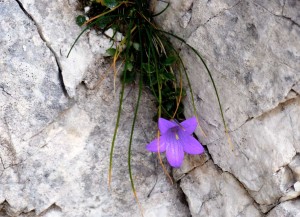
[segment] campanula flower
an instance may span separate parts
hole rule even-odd
[[[195,117],[191,118],[179,123],[175,120],[170,121],[163,118],[159,118],[158,122],[158,126],[161,134],[159,138],[154,140],[146,146],[146,150],[153,152],[166,152],[166,156],[169,163],[172,167],[180,167],[183,161],[184,157],[184,152],[191,154],[200,154],[204,152],[204,148],[192,135],[195,130],[197,126],[197,121]]]

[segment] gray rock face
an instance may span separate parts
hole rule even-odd
[[[108,187],[108,170],[110,146],[116,119],[120,86],[118,82],[115,91],[113,87],[113,73],[105,74],[109,65],[101,57],[108,45],[108,39],[100,40],[98,50],[94,46],[97,42],[97,36],[93,33],[82,39],[72,52],[70,58],[66,60],[66,53],[80,30],[74,23],[75,15],[75,5],[67,1],[23,1],[5,0],[0,2],[0,43],[1,47],[0,60],[0,110],[0,216],[45,217],[141,216],[141,212],[131,190],[127,165],[127,151],[133,111],[136,102],[137,92],[136,87],[127,87],[125,94],[126,98],[122,111],[122,116],[114,154],[113,169],[111,188]],[[156,136],[156,124],[151,121],[154,109],[152,100],[146,91],[140,109],[139,118],[134,136],[132,151],[132,171],[141,208],[145,216],[172,216],[180,217],[189,216],[189,211],[183,199],[183,195],[176,184],[171,185],[161,169],[155,156],[145,150],[145,145]]]
[[[269,217],[275,217],[288,216],[299,217],[300,215],[300,200],[291,200],[293,201],[288,201],[281,204],[277,206],[277,207],[270,211],[270,213],[266,216]]]
[[[26,11],[33,20],[41,36],[46,42],[47,46],[52,50],[60,67],[65,87],[69,96],[71,97],[75,97],[76,87],[83,79],[88,72],[93,70],[94,58],[93,53],[91,53],[91,48],[87,37],[82,37],[76,44],[68,58],[67,55],[70,48],[80,31],[80,30],[74,21],[76,15],[75,6],[75,1],[66,1],[62,0],[56,1],[36,1],[20,0],[20,2]],[[99,44],[98,53],[104,53],[106,50],[107,44],[109,40],[103,37],[102,44]]]
[[[179,35],[202,54],[212,73],[219,92],[233,147],[233,151],[226,137],[212,84],[203,66],[191,51],[177,43],[182,49],[181,53],[186,64],[196,99],[197,110],[202,127],[208,136],[203,136],[200,131],[196,133],[200,139],[207,147],[212,159],[224,172],[228,172],[242,184],[249,194],[245,196],[253,199],[263,213],[276,206],[274,213],[285,213],[276,216],[296,216],[294,211],[288,212],[297,208],[296,203],[283,203],[299,196],[299,163],[298,159],[300,135],[300,127],[299,123],[300,109],[299,89],[300,69],[300,27],[299,23],[300,11],[299,1],[236,1],[232,0],[212,1],[193,0],[195,1],[171,1],[171,8],[165,14],[158,18],[158,22],[163,24],[163,28]],[[205,209],[198,204],[196,211],[192,211],[201,194],[197,192],[190,193],[185,190],[193,216],[201,216],[215,204],[215,200],[207,200]],[[200,175],[189,174],[184,186],[193,185],[194,182],[199,182],[198,177],[207,175],[200,167],[195,169]],[[215,216],[254,216],[250,213],[238,214],[225,214],[221,211]],[[187,116],[192,116],[191,97],[186,100]],[[233,206],[233,210],[246,205],[238,201]],[[166,5],[161,1],[157,7],[158,11]],[[205,201],[201,196],[200,202]],[[218,196],[225,199],[227,196]],[[215,167],[211,166],[212,172]],[[233,198],[235,193],[231,193]]]
[[[249,197],[247,192],[236,180],[232,175],[223,172],[215,166],[211,160],[210,160],[203,165],[195,169],[182,179],[181,186],[188,199],[190,209],[192,216],[197,216],[201,217],[208,216],[214,217],[225,216],[250,216],[257,217],[262,215],[255,206],[253,200]],[[238,203],[236,202],[238,197]]]
[[[191,80],[201,125],[208,137],[203,136],[200,131],[196,133],[209,152],[201,156],[187,156],[181,169],[173,170],[173,176],[180,185],[170,185],[155,156],[145,151],[145,145],[155,137],[156,126],[152,121],[154,106],[149,93],[144,91],[132,149],[132,168],[138,196],[143,214],[148,217],[165,216],[183,217],[188,216],[205,216],[244,217],[263,216],[274,217],[299,216],[300,174],[300,53],[299,2],[291,0],[279,1],[248,1],[232,0],[210,1],[195,0],[179,1],[171,0],[171,7],[156,20],[166,29],[176,33],[201,52],[211,70],[218,88],[233,147],[227,142],[212,84],[202,65],[191,51],[182,46],[182,54]],[[127,87],[125,101],[114,154],[112,187],[108,188],[108,170],[110,146],[117,112],[120,84],[113,88],[113,73],[106,74],[110,66],[102,57],[110,41],[92,31],[84,35],[76,45],[69,58],[66,58],[67,52],[80,30],[74,23],[75,12],[75,1],[1,0],[0,5],[0,79],[0,216],[49,217],[140,216],[140,210],[131,190],[127,166],[127,147],[137,93],[136,87]],[[189,95],[186,101],[186,116],[192,116],[191,100]],[[156,10],[163,8],[165,2],[158,2]],[[174,41],[177,46],[182,45]]]
[[[1,29],[0,34],[2,51],[1,56],[0,104],[1,106],[1,130],[2,141],[10,147],[9,141],[16,143],[30,138],[37,134],[52,121],[58,114],[69,106],[70,102],[65,95],[62,88],[63,84],[59,74],[59,70],[52,52],[48,49],[45,43],[40,37],[33,22],[21,11],[17,1],[1,1]],[[22,150],[22,146],[18,146],[9,148],[13,152],[18,152]]]

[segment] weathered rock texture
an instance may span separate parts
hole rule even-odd
[[[0,43],[1,47],[0,60],[0,182],[0,216],[13,216],[70,217],[141,216],[140,211],[131,191],[127,166],[127,147],[137,92],[135,87],[128,87],[116,144],[114,157],[111,189],[108,188],[108,169],[110,146],[117,114],[119,85],[113,90],[113,73],[106,73],[109,66],[101,56],[107,48],[109,40],[104,38],[98,42],[94,32],[84,35],[72,52],[69,58],[66,58],[67,52],[80,30],[75,24],[75,2],[65,1],[29,1],[5,0],[0,2]],[[145,216],[170,216],[183,217],[190,215],[179,186],[170,184],[157,162],[157,158],[146,151],[145,146],[155,135],[156,125],[152,120],[154,106],[147,92],[143,92],[144,96],[134,137],[132,163],[133,174],[140,203]]]
[[[158,19],[165,29],[179,35],[202,54],[211,70],[219,92],[233,147],[233,151],[224,133],[224,129],[212,84],[203,66],[191,51],[181,44],[177,43],[182,49],[182,54],[188,70],[196,100],[197,110],[200,117],[203,129],[208,134],[206,138],[198,131],[199,138],[207,147],[213,161],[219,168],[218,172],[211,161],[195,169],[182,179],[181,186],[188,200],[192,216],[262,216],[269,211],[268,216],[300,216],[299,195],[299,190],[300,117],[300,100],[299,96],[300,66],[300,2],[295,0],[269,1],[228,0],[214,1],[197,0],[181,1],[171,0],[170,9]],[[186,116],[192,115],[191,102],[190,97],[186,102]],[[166,3],[158,2],[157,11],[165,7]]]
[[[145,216],[176,216],[273,217],[299,216],[300,174],[300,4],[297,0],[254,1],[246,0],[188,0],[184,1],[170,0],[170,8],[156,20],[166,29],[182,37],[202,54],[211,70],[219,91],[234,150],[227,142],[212,84],[203,66],[191,51],[174,40],[174,44],[180,47],[192,84],[201,125],[207,135],[197,134],[203,144],[207,146],[208,152],[201,156],[188,156],[181,168],[173,171],[173,175],[179,186],[170,184],[157,162],[156,157],[145,151],[145,144],[155,136],[156,125],[151,121],[154,109],[151,99],[145,91],[134,138],[132,164],[137,193]],[[66,58],[67,52],[80,30],[74,23],[76,1],[0,0],[0,108],[0,216],[47,217],[140,216],[140,211],[131,191],[127,169],[127,147],[136,95],[136,87],[128,87],[115,151],[112,187],[108,189],[107,178],[110,146],[117,110],[119,85],[113,90],[113,77],[109,70],[109,65],[102,56],[109,44],[109,40],[92,32],[85,34],[74,48],[69,58]],[[190,95],[186,101],[186,116],[192,116]],[[158,2],[157,12],[165,6],[166,2]]]

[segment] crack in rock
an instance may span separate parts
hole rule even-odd
[[[235,4],[231,6],[228,8],[226,8],[221,11],[215,15],[211,17],[205,22],[200,26],[204,26],[213,19],[218,17],[224,14],[224,12],[229,10],[235,7],[243,1],[241,0],[239,1]]]
[[[235,183],[233,189],[239,189],[237,186],[241,189],[237,191],[242,195],[243,201],[242,210],[239,211],[239,213],[242,213],[249,208],[249,206],[255,207],[257,212],[261,215],[258,216],[263,216],[262,212],[259,208],[259,206],[256,202],[251,196],[247,190],[234,175],[226,171],[224,171],[210,159],[210,160],[198,168],[203,167],[203,171],[201,168],[198,172],[194,169],[190,176],[182,180],[182,184],[180,186],[183,190],[186,195],[188,202],[189,200],[190,209],[191,213],[198,214],[204,209],[203,205],[208,202],[209,204],[206,206],[211,207],[216,201],[225,200],[227,196],[226,189],[224,193],[221,189],[225,187],[222,183],[225,181],[225,183]],[[205,182],[210,180],[209,179],[205,181],[205,179],[200,178],[203,174],[199,171],[205,172],[211,178],[215,176],[218,177],[215,184],[213,180],[212,183],[206,185],[211,186],[216,186],[210,188],[212,189],[207,191],[203,189],[201,191],[200,189],[201,195],[196,196],[196,195],[192,196],[191,187],[186,183],[190,183],[193,187],[197,183],[205,186]],[[237,207],[233,207],[234,211]],[[234,216],[239,216],[235,214]],[[201,198],[199,201],[199,197]],[[203,212],[205,213],[205,209]]]
[[[12,95],[8,92],[7,92],[3,86],[0,86],[0,88],[3,90],[1,91],[5,93],[9,96],[12,97]]]
[[[24,210],[17,211],[17,212],[13,210],[13,208],[6,199],[0,204],[0,216],[4,215],[9,217],[22,216],[24,215],[29,217],[30,216],[43,216],[47,214],[47,216],[51,214],[51,216],[54,215],[56,216],[57,214],[62,212],[62,208],[55,203],[54,203],[40,213],[38,215],[35,209],[31,209],[29,210],[26,208],[22,209]]]
[[[249,192],[249,191],[241,181],[240,183],[240,181],[236,176],[235,178],[234,174],[228,171],[225,171],[220,167],[216,164],[214,163],[216,167],[224,173],[226,173],[232,176],[239,184],[247,193],[247,196],[253,200],[252,203],[253,204],[259,209],[260,209],[259,206],[259,205],[251,195]],[[214,162],[212,158],[210,159]],[[260,211],[262,212],[261,209]]]
[[[283,181],[287,178],[283,176],[282,177],[282,184],[284,184],[280,186],[282,192],[284,192],[280,198],[275,202],[271,204],[264,204],[255,202],[256,206],[260,205],[259,210],[263,212],[266,212],[272,208],[275,207],[281,203],[281,202],[291,200],[299,196],[297,192],[296,193],[292,186],[295,183],[291,181]],[[281,103],[277,106],[271,110],[265,113],[258,117],[259,118],[262,116],[266,115],[270,112],[274,112],[272,111],[276,110],[280,111],[282,107],[283,108],[292,105],[294,102],[299,100],[299,95],[296,95],[296,98],[289,99]],[[244,184],[240,182],[238,178],[232,173],[226,170],[223,170],[219,165],[215,164],[218,168],[224,172],[226,172],[233,176],[248,193],[248,196],[254,200],[255,196],[250,195],[250,191],[248,191]],[[287,165],[292,161],[291,157],[290,161],[285,164],[286,165]],[[258,193],[264,186],[264,185],[257,191]],[[288,174],[290,172],[286,171],[288,172],[284,174]],[[210,160],[213,160],[212,156]],[[252,120],[253,119],[249,120],[248,121],[248,122]],[[209,152],[208,150],[208,154],[210,154]]]
[[[262,5],[258,3],[254,2],[252,3],[262,8],[268,12],[269,13],[275,16],[286,20],[292,23],[292,25],[294,25],[298,27],[299,28],[300,28],[300,24],[295,21],[291,18],[287,16],[284,15],[283,12],[285,5],[286,1],[284,1],[284,4],[282,8],[282,14],[280,15],[276,14],[269,10],[265,7]]]
[[[268,114],[268,113],[272,113],[272,112],[280,107],[287,105],[290,101],[296,98],[300,97],[300,96],[297,91],[293,90],[294,86],[291,89],[289,93],[291,92],[295,93],[295,96],[291,98],[289,98],[282,102],[279,102],[277,105],[270,109],[257,116],[252,117],[248,117],[245,122],[236,128],[232,130],[229,131],[229,133],[231,133],[235,132],[241,128],[246,124],[254,120],[262,117]],[[223,136],[219,137],[212,141],[209,141],[211,142],[204,144],[207,146],[211,144],[213,144],[219,141],[224,138],[224,134]],[[213,124],[212,126],[214,126]],[[287,95],[288,97],[288,94]]]
[[[0,204],[0,214],[2,217],[2,213],[3,214],[8,217],[13,217],[26,215],[31,216],[37,216],[34,214],[36,214],[34,209],[32,210],[26,210],[26,208],[22,209],[24,210],[18,211],[16,212],[12,206],[9,203],[6,199]]]
[[[300,97],[298,93],[298,92],[293,89],[294,85],[291,86],[293,86],[290,90],[286,96],[284,101],[280,102],[276,105],[270,109],[265,111],[262,113],[256,116],[250,117],[247,118],[244,123],[241,124],[241,125],[234,129],[229,131],[229,133],[235,132],[236,131],[243,127],[246,124],[251,121],[255,119],[259,119],[259,118],[263,117],[269,113],[273,113],[272,112],[280,107],[285,106],[292,100],[296,98]],[[223,138],[224,136],[218,138],[213,141],[206,144],[207,145],[214,143]],[[289,94],[291,93],[292,95]]]
[[[24,13],[35,25],[37,29],[37,31],[40,37],[45,43],[45,44],[53,55],[55,59],[58,68],[59,74],[59,79],[61,87],[65,96],[68,97],[70,97],[69,96],[66,89],[63,78],[62,71],[61,63],[60,62],[58,56],[51,46],[50,46],[48,42],[45,38],[40,27],[31,14],[26,11],[23,5],[19,0],[15,0],[18,4],[20,8]]]
[[[39,214],[41,216],[45,216],[43,215],[49,214],[46,216],[50,216],[54,215],[57,216],[53,213],[61,213],[62,211],[62,207],[58,206],[57,203],[54,203],[51,205],[46,209]]]
[[[235,7],[241,3],[243,1],[241,0],[239,1],[233,5],[229,7],[224,9],[211,17],[208,19],[203,23],[199,25],[197,25],[197,27],[191,31],[191,32],[188,36],[187,34],[186,41],[188,41],[192,35],[196,32],[197,32],[198,29],[203,27],[208,23],[215,18],[216,18],[223,15],[225,12]]]
[[[50,128],[56,123],[60,120],[61,116],[62,117],[76,105],[75,100],[74,103],[68,108],[60,112],[57,117],[56,117],[49,123],[44,127],[34,134],[32,135],[28,138],[24,138],[23,141],[29,141],[42,134]],[[47,145],[43,145],[41,148],[45,147]]]
[[[206,149],[205,153],[207,157],[206,156],[206,160],[201,163],[202,164],[197,165],[193,168],[180,177],[179,182],[180,183],[183,177],[187,175],[199,167],[203,166],[205,164],[210,160],[212,161],[217,170],[221,171],[221,173],[230,175],[231,177],[235,179],[238,184],[244,189],[247,194],[247,195],[250,199],[251,197],[252,203],[248,204],[240,213],[244,212],[250,205],[254,205],[261,213],[261,214],[263,213],[259,206],[259,205],[251,195],[248,190],[240,180],[232,173],[228,171],[223,170],[220,166],[215,163],[208,149]],[[202,205],[206,202],[213,198],[209,198],[205,200]],[[174,175],[174,170],[173,172],[173,177]],[[183,190],[181,186],[179,187]],[[239,216],[238,214],[237,216]],[[187,198],[187,195],[186,196]]]

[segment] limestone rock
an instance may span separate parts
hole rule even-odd
[[[173,176],[176,181],[180,180],[182,178],[191,171],[197,167],[201,166],[205,163],[210,159],[207,153],[203,153],[205,154],[197,155],[186,155],[183,162],[182,166],[179,168],[173,169]]]
[[[297,154],[289,164],[288,167],[289,165],[289,167],[292,171],[294,175],[295,179],[300,180],[300,156],[298,153],[298,156]],[[297,151],[299,152],[299,148]]]
[[[209,216],[213,217],[226,216],[251,216],[256,217],[263,216],[255,206],[253,200],[247,195],[247,191],[237,182],[233,176],[228,173],[220,171],[213,163],[210,159],[203,165],[195,169],[182,179],[181,184],[180,184],[187,198],[192,216],[196,217]]]
[[[67,52],[80,30],[75,23],[75,1],[1,0],[0,5],[0,43],[2,50],[0,54],[0,196],[0,216],[47,217],[140,216],[140,211],[132,193],[127,170],[127,147],[137,92],[135,87],[127,88],[114,155],[111,189],[107,186],[107,179],[110,145],[117,113],[119,82],[114,91],[112,74],[106,74],[109,67],[102,57],[109,44],[108,40],[91,32],[81,38],[68,59]],[[191,51],[173,39],[175,46],[182,46],[181,53],[189,74],[195,96],[201,126],[208,136],[204,138],[200,131],[196,133],[209,152],[205,155],[186,158],[183,167],[173,172],[188,201],[192,216],[238,216],[243,217],[262,216],[271,209],[267,216],[299,216],[299,192],[300,112],[299,85],[300,51],[299,2],[294,0],[276,1],[225,0],[217,1],[190,0],[186,1],[170,0],[171,6],[157,21],[166,29],[182,37],[202,54],[211,71],[217,86],[234,149],[228,144],[212,84],[203,66]],[[145,150],[144,146],[155,137],[155,123],[151,122],[154,106],[148,92],[144,92],[133,142],[131,163],[138,197],[145,216],[189,216],[190,212],[184,202],[184,196],[177,185],[171,185],[158,164],[156,157]],[[185,105],[187,118],[192,115],[191,99],[188,95]],[[158,2],[157,10],[164,7],[166,3]]]
[[[133,86],[126,89],[126,97],[122,111],[122,118],[115,147],[111,188],[108,187],[108,170],[110,147],[116,119],[120,86],[118,82],[114,91],[113,84],[113,73],[104,74],[108,64],[102,59],[98,59],[103,53],[106,41],[100,40],[103,46],[91,51],[85,36],[72,53],[70,59],[65,58],[66,52],[79,32],[79,28],[74,25],[75,7],[68,1],[23,1],[5,0],[0,2],[0,44],[2,49],[0,55],[0,145],[0,216],[11,217],[57,217],[140,216],[140,210],[132,192],[128,174],[127,161],[128,144],[132,120],[132,116],[137,96],[137,89]],[[184,217],[190,215],[180,190],[176,184],[171,185],[159,165],[155,156],[145,150],[145,145],[156,136],[156,124],[151,121],[154,109],[153,102],[145,91],[133,140],[131,164],[137,195],[145,216],[163,216]],[[95,35],[90,35],[90,43],[97,43]],[[74,99],[68,98],[65,88]],[[64,75],[62,80],[60,71]],[[76,85],[84,80],[83,84]]]
[[[102,39],[101,43],[97,43],[94,36],[88,36],[92,39],[89,41],[85,33],[78,41],[67,59],[67,55],[72,45],[82,29],[78,27],[75,21],[76,13],[79,14],[76,10],[76,4],[71,1],[66,1],[62,0],[56,1],[44,1],[20,0],[20,3],[32,19],[37,27],[39,32],[49,48],[53,51],[60,68],[63,78],[65,87],[70,97],[75,97],[76,91],[76,87],[82,80],[89,70],[96,70],[90,66],[94,64],[94,55],[99,54],[103,54],[110,47],[109,43],[109,39],[101,37]],[[97,51],[95,51],[94,47],[98,47]]]
[[[23,148],[19,145],[14,146],[17,150],[11,147],[11,142],[16,144],[20,141],[28,139],[39,133],[42,129],[52,122],[58,115],[61,112],[70,106],[70,102],[65,95],[63,88],[63,82],[60,77],[59,70],[53,54],[48,48],[45,43],[40,37],[35,25],[23,12],[16,1],[2,1],[1,4],[0,38],[1,50],[0,56],[1,62],[0,67],[1,71],[0,88],[0,96],[1,118],[0,122],[1,134],[1,142],[7,151],[14,152],[19,152]]]
[[[234,150],[232,151],[225,138],[222,139],[209,145],[209,149],[215,162],[219,165],[226,171],[230,171],[246,186],[250,193],[255,199],[258,204],[275,204],[278,199],[288,193],[289,188],[294,184],[295,180],[290,169],[282,167],[291,162],[298,149],[298,143],[294,136],[299,136],[299,122],[296,121],[299,119],[300,112],[299,108],[300,100],[297,99],[277,108],[261,117],[249,121],[237,130],[231,133],[230,135],[234,144]]]
[[[268,217],[299,217],[300,215],[300,201],[298,198],[297,200],[289,201],[287,201],[278,205],[277,207],[271,210],[267,216]]]
[[[183,44],[176,43],[181,49],[181,53],[188,71],[195,97],[196,106],[202,127],[208,136],[204,137],[200,130],[196,133],[202,143],[206,145],[213,161],[224,171],[228,171],[240,181],[263,211],[266,212],[276,205],[278,201],[291,200],[299,195],[294,188],[294,184],[300,179],[297,175],[297,167],[291,163],[299,150],[300,142],[300,101],[299,97],[300,63],[299,55],[300,45],[300,37],[299,16],[300,6],[297,1],[236,1],[232,0],[212,1],[193,0],[188,8],[184,7],[185,3],[171,0],[170,11],[158,18],[158,22],[163,24],[163,28],[183,37],[188,43],[201,53],[211,71],[219,93],[225,117],[230,133],[233,149],[224,133],[224,128],[220,114],[215,93],[211,82],[203,65],[191,50],[187,49]],[[193,115],[190,95],[185,103],[186,117]],[[186,13],[191,13],[191,19],[186,26],[178,25]],[[196,180],[191,177],[190,183]]]

